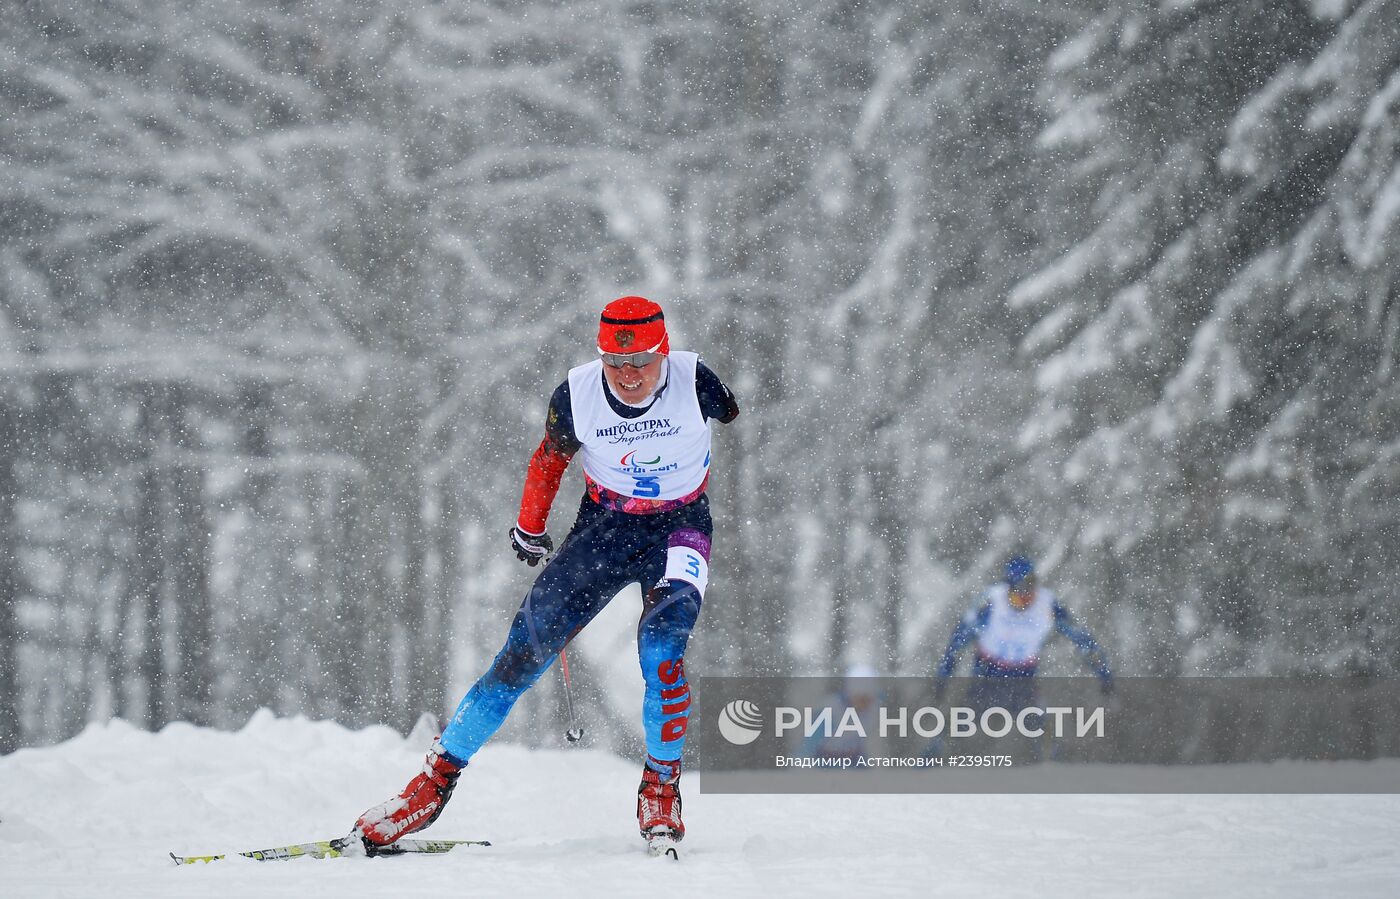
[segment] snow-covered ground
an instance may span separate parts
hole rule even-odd
[[[880,896],[1117,897],[1140,896],[1400,896],[1400,796],[964,796],[732,796],[687,792],[688,836],[680,863],[646,858],[634,829],[636,763],[591,750],[532,751],[508,745],[489,745],[473,762],[448,809],[425,836],[491,839],[495,846],[438,856],[255,862],[236,858],[207,865],[174,867],[166,852],[209,854],[341,835],[362,809],[395,793],[420,763],[423,747],[381,727],[354,732],[330,723],[260,715],[234,734],[175,724],[153,735],[118,722],[93,727],[63,745],[22,751],[0,759],[0,895],[7,897],[154,897],[533,896]]]

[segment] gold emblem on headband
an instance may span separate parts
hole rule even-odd
[[[635,335],[633,331],[626,329],[620,329],[615,334],[615,339],[619,347],[626,349],[635,341]]]

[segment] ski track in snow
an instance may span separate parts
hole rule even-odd
[[[735,796],[697,793],[693,778],[686,793],[687,834],[681,862],[647,858],[633,818],[639,765],[595,750],[531,750],[509,745],[490,745],[472,761],[443,817],[421,837],[491,839],[491,848],[464,848],[444,856],[256,862],[239,858],[176,868],[166,856],[254,849],[343,835],[360,811],[396,793],[420,765],[425,746],[410,744],[385,727],[351,731],[336,724],[260,713],[235,734],[175,724],[154,735],[120,722],[91,726],[72,741],[0,757],[0,894],[6,897],[102,897],[106,899],[179,897],[604,896],[953,896],[1042,897],[1231,896],[1394,896],[1400,893],[1400,796],[1301,795],[966,796]]]

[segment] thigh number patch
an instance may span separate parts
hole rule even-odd
[[[703,598],[708,580],[708,562],[698,550],[685,545],[669,546],[667,553],[667,560],[664,577],[671,581],[682,581],[693,584]]]

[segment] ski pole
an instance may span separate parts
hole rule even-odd
[[[571,694],[571,681],[566,650],[560,649],[560,666],[563,680],[566,703],[572,727],[566,731],[566,740],[570,743],[577,743],[582,737],[584,732],[577,719]]]

